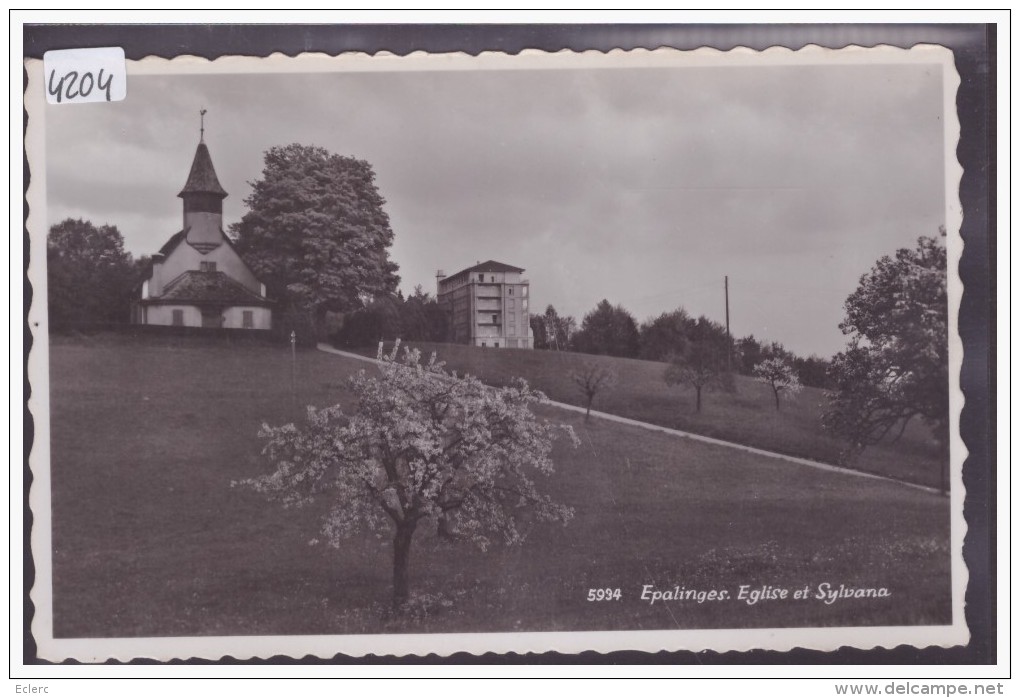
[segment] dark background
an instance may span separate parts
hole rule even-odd
[[[996,26],[979,24],[926,24],[610,25],[393,25],[373,24],[351,25],[24,25],[24,57],[41,59],[46,50],[120,45],[128,59],[189,54],[213,59],[225,55],[266,56],[275,52],[287,54],[388,51],[401,56],[415,51],[480,53],[488,50],[514,54],[529,48],[551,51],[712,47],[724,51],[741,45],[759,50],[778,44],[794,50],[812,43],[834,49],[849,45],[909,47],[919,43],[939,44],[952,49],[962,82],[956,99],[962,135],[956,152],[964,171],[960,189],[965,247],[958,271],[965,285],[958,324],[965,351],[961,382],[966,401],[961,420],[961,433],[969,453],[964,468],[966,534],[964,556],[970,575],[966,596],[966,618],[973,639],[966,647],[948,649],[900,647],[896,649],[770,652],[635,652],[523,655],[455,655],[451,657],[355,658],[338,655],[331,660],[277,658],[244,662],[226,658],[217,663],[580,664],[972,664],[996,662],[995,362],[996,352],[995,302]],[[35,578],[30,545],[32,518],[27,501],[31,478],[27,460],[34,429],[26,406],[30,389],[25,372],[24,589],[30,589]],[[33,606],[25,594],[24,663],[40,663],[31,631]],[[25,324],[26,358],[33,339]],[[25,276],[26,314],[32,292]],[[25,159],[25,190],[31,174]],[[24,232],[27,271],[28,232]],[[831,676],[842,675],[836,666]]]

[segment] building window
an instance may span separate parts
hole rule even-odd
[[[528,294],[528,286],[523,286],[522,289],[522,296],[527,298]]]
[[[510,308],[515,308],[515,300],[511,299],[507,301],[507,306]]]
[[[492,317],[492,323],[494,324],[498,324],[498,315],[496,314],[494,314],[490,317]]]
[[[512,311],[510,312],[509,313],[509,321],[511,324],[515,323],[516,317],[516,313]]]
[[[254,325],[253,320],[253,311],[249,310],[243,310],[242,313],[242,327],[246,329],[252,329]]]
[[[528,306],[528,301],[525,297],[525,299],[522,299],[522,308],[523,310],[527,310]]]
[[[184,326],[183,315],[183,309],[172,309],[172,324],[175,326]]]
[[[482,346],[483,348],[487,346],[486,342],[482,342],[481,344],[481,348]]]
[[[513,295],[513,291],[514,291],[513,287],[508,287],[508,295]]]
[[[478,281],[480,282],[484,282],[484,274],[480,274],[482,273],[478,274]]]
[[[200,271],[207,272],[213,272],[217,271],[217,263],[212,261],[201,261],[200,264]]]
[[[515,324],[511,323],[509,326],[509,329],[508,334],[516,334],[516,328]]]
[[[495,342],[494,344],[494,348],[499,348],[499,342]]]

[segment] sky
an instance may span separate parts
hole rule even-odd
[[[525,268],[535,313],[549,304],[579,320],[603,298],[627,308],[640,322],[677,307],[724,322],[724,276],[729,278],[732,335],[778,341],[800,355],[830,356],[847,344],[839,328],[845,299],[878,258],[932,234],[945,222],[942,74],[938,65],[725,66],[669,68],[132,76],[123,102],[45,107],[48,224],[72,217],[118,226],[132,255],[152,254],[181,227],[181,190],[199,139],[199,109],[207,109],[205,139],[224,189],[224,226],[242,218],[251,181],[260,178],[266,149],[298,142],[370,162],[396,238],[390,255],[398,265],[405,294],[419,284],[433,293],[438,268],[449,274],[488,258]]]

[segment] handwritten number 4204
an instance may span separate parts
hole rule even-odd
[[[112,74],[104,76],[104,70],[100,69],[97,76],[93,76],[92,72],[80,73],[74,70],[67,72],[55,83],[56,70],[51,70],[48,82],[48,92],[60,103],[64,98],[71,100],[80,97],[88,97],[94,89],[105,92],[106,101],[111,101],[111,87],[113,78]]]

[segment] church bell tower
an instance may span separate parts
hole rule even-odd
[[[186,184],[178,195],[183,201],[183,225],[186,232],[186,242],[204,254],[224,243],[224,233],[222,229],[222,208],[223,200],[228,194],[219,183],[208,148],[204,141],[204,116],[207,110],[201,109],[200,139]]]

